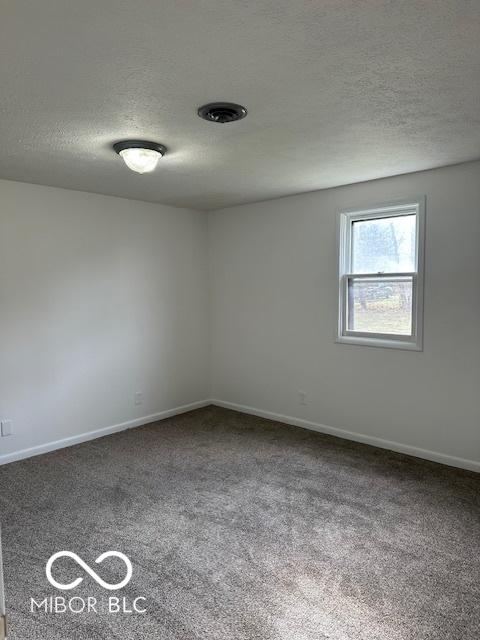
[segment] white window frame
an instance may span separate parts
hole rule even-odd
[[[400,201],[364,208],[341,210],[338,215],[337,237],[338,257],[338,319],[336,341],[341,343],[419,351],[423,350],[423,313],[425,214],[425,197],[421,196]],[[348,299],[347,301],[349,280],[373,278],[379,277],[383,279],[405,277],[412,278],[412,336],[354,331],[348,329],[347,319]],[[412,272],[352,274],[352,247],[351,243],[353,223],[357,221],[402,216],[408,214],[416,214],[416,270]]]

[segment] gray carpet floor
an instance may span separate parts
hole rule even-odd
[[[428,462],[218,408],[210,407],[59,451],[0,467],[0,507],[11,640],[196,640],[477,640],[480,636],[480,476]],[[133,580],[120,592],[106,592],[71,559],[58,560],[55,578],[68,582],[81,575],[83,584],[63,596],[102,597],[121,594],[129,600],[145,595],[147,612],[140,614],[30,612],[30,598],[60,595],[46,580],[45,565],[51,554],[64,549],[74,551],[107,582],[118,582],[126,574],[122,561],[112,558],[97,566],[94,560],[107,549],[124,552],[133,564]]]

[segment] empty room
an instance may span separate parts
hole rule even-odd
[[[480,633],[480,5],[478,0],[243,1],[225,0],[15,0],[0,7],[0,640],[478,640]]]

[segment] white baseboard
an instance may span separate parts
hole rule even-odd
[[[215,399],[199,401],[114,425],[25,449],[0,456],[0,465],[20,460],[63,448],[136,427],[177,415],[212,404],[221,407],[269,419],[310,430],[378,447],[447,465],[480,473],[480,462],[461,458],[408,445],[372,436],[365,435],[309,421],[248,406]]]
[[[224,401],[217,399],[212,399],[210,404],[269,419],[310,430],[335,436],[340,438],[362,443],[424,459],[450,466],[464,469],[480,473],[480,462],[461,458],[400,443],[372,436],[365,435],[317,423],[248,406]]]
[[[91,440],[125,430],[133,428],[180,414],[196,409],[207,406],[211,404],[211,400],[202,400],[157,413],[107,427],[65,438],[33,447],[21,450],[0,456],[0,465],[9,463],[85,442]]]

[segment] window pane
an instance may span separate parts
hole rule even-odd
[[[352,273],[404,272],[416,271],[415,248],[416,224],[416,218],[414,214],[356,221],[352,223]]]
[[[413,283],[412,278],[392,278],[374,279],[350,278],[348,282],[348,311],[347,328],[351,331],[406,335],[412,335],[412,301]]]

